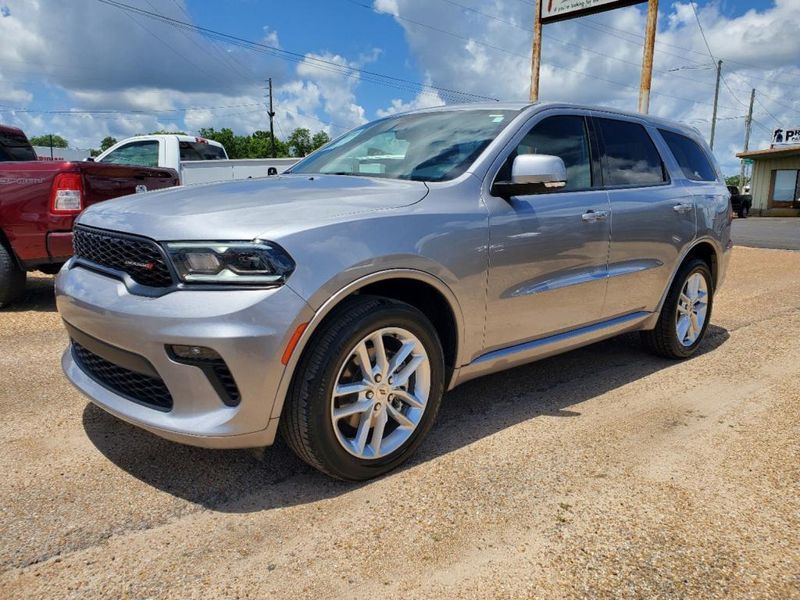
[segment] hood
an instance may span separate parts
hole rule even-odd
[[[249,240],[257,237],[276,238],[279,234],[328,222],[344,217],[374,211],[403,207],[420,201],[428,192],[427,186],[421,182],[335,175],[286,175],[207,185],[189,186],[128,196],[94,205],[80,215],[78,224],[141,235],[162,241],[177,240]]]

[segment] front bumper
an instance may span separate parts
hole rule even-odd
[[[122,282],[75,265],[71,261],[61,271],[56,281],[56,303],[62,318],[73,328],[106,344],[140,356],[151,364],[170,392],[173,402],[171,410],[164,411],[141,405],[103,385],[80,367],[69,348],[62,357],[62,366],[68,379],[97,405],[120,418],[170,440],[198,446],[220,448],[239,448],[271,445],[277,429],[277,419],[270,418],[285,368],[280,359],[296,326],[311,319],[314,311],[288,286],[263,290],[254,289],[197,291],[181,290],[155,298],[132,295]],[[227,406],[204,372],[197,366],[179,363],[167,354],[166,344],[205,346],[214,350],[225,360],[242,396],[237,406]]]

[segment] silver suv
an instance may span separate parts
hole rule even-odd
[[[75,253],[57,279],[57,304],[72,341],[61,362],[68,378],[98,406],[127,421],[173,441],[220,449],[272,445],[278,430],[301,458],[330,476],[357,481],[383,474],[408,458],[432,426],[444,392],[466,381],[628,331],[640,330],[645,346],[663,356],[686,359],[699,347],[709,322],[714,292],[723,278],[731,245],[729,193],[711,154],[696,130],[664,120],[602,109],[558,104],[498,104],[439,107],[390,117],[356,128],[298,163],[289,173],[275,177],[148,193],[95,205],[82,214],[75,229]]]

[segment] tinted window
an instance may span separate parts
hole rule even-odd
[[[595,119],[605,149],[603,164],[604,183],[608,186],[655,185],[667,180],[660,156],[645,128],[636,123],[611,119]]]
[[[658,130],[669,147],[680,167],[685,177],[691,180],[700,181],[714,181],[717,177],[716,173],[706,154],[698,144],[688,137],[666,130]]]
[[[533,127],[507,159],[497,176],[497,181],[510,181],[512,164],[515,157],[522,154],[541,154],[558,156],[564,161],[567,171],[567,185],[560,191],[571,191],[591,188],[592,184],[589,147],[584,118],[580,116],[557,116],[544,119]]]
[[[142,141],[132,142],[121,147],[109,154],[100,161],[104,163],[125,164],[152,167],[158,166],[159,141]]]
[[[0,161],[33,161],[37,160],[36,154],[25,136],[13,131],[6,131],[0,130]]]
[[[227,158],[222,147],[202,142],[179,142],[180,154],[180,160],[184,161],[207,160],[224,160]]]
[[[356,175],[424,181],[442,181],[458,177],[468,168],[495,137],[516,116],[517,111],[497,109],[469,109],[471,110],[437,111],[406,114],[379,120],[352,131],[314,152],[291,169],[291,173],[319,173],[343,175]]]

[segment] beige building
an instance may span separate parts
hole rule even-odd
[[[740,158],[753,160],[752,170],[751,191],[753,201],[751,213],[755,215],[770,216],[800,216],[800,144],[790,146],[781,146],[763,150],[750,151],[736,154]]]

